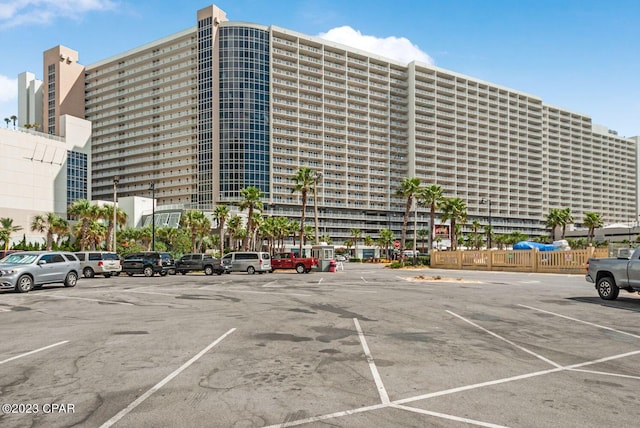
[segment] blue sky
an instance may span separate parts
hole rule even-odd
[[[547,103],[591,116],[594,123],[607,126],[625,136],[640,135],[640,39],[637,28],[640,17],[640,3],[636,0],[367,0],[304,0],[296,1],[220,0],[214,3],[206,1],[98,0],[0,0],[0,42],[3,48],[3,56],[0,62],[0,120],[17,113],[16,75],[28,70],[42,80],[42,52],[60,44],[79,52],[79,63],[88,65],[163,37],[194,26],[198,9],[215,4],[227,13],[228,19],[283,27],[312,35],[324,34],[334,40],[406,62],[415,58],[443,68],[539,96]]]

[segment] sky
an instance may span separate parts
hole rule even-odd
[[[183,0],[179,2],[159,0],[0,0],[0,44],[4,48],[0,66],[0,126],[5,124],[3,119],[17,114],[17,75],[28,70],[42,80],[42,53],[60,44],[79,52],[80,64],[88,65],[195,26],[197,10],[213,4],[225,11],[229,20],[277,26],[307,34],[321,37],[406,63],[415,60],[540,97],[545,103],[590,116],[595,124],[603,125],[627,137],[640,135],[640,37],[637,28],[640,18],[640,2],[636,0],[346,0],[220,0],[216,2]]]

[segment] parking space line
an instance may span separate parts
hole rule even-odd
[[[188,361],[150,389],[125,408],[118,413],[103,424],[102,423],[101,428],[108,428],[124,417],[158,390],[177,376],[219,343],[236,330],[236,328],[232,328],[202,350]]]
[[[640,339],[640,335],[630,333],[609,327],[574,318],[560,314],[533,307],[521,304],[517,305],[532,310],[570,320],[603,329]]]
[[[125,292],[132,293],[144,294],[157,295],[173,297],[177,297],[180,295],[178,294],[163,293],[157,292],[147,291],[129,290],[125,290]]]
[[[381,378],[378,371],[373,358],[368,347],[364,334],[361,328],[357,318],[353,318],[354,323],[363,349],[368,363],[377,388],[381,400],[383,404],[389,404],[390,400]]]
[[[350,415],[381,409],[388,407],[388,404],[378,404],[374,405],[353,409],[312,417],[297,420],[268,426],[263,428],[283,428],[290,427],[307,424]]]
[[[608,376],[618,377],[631,379],[640,380],[640,376],[636,376],[620,374],[616,373],[605,372],[592,370],[580,369],[570,369],[571,371],[588,373],[601,375]]]
[[[93,299],[77,297],[70,296],[50,295],[45,296],[47,297],[54,298],[67,299],[71,299],[89,301],[101,303],[116,304],[132,306],[135,306],[131,303],[125,302],[109,301],[105,300]]]
[[[480,426],[492,428],[507,428],[506,426],[489,423],[484,422],[466,418],[431,411],[412,407],[394,404],[391,404],[390,407],[412,412],[436,417],[465,423]]]
[[[465,318],[453,312],[446,310],[446,312],[475,327],[509,344],[514,347],[539,359],[555,367],[560,368],[561,365],[544,357],[505,338]]]
[[[0,364],[3,364],[7,362],[11,361],[30,355],[58,346],[69,342],[65,340],[65,341],[58,342],[38,349],[21,354],[4,360],[0,362]]]
[[[361,277],[362,281],[365,281],[363,282],[368,283],[368,281],[363,277]]]

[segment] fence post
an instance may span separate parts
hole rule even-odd
[[[535,247],[532,256],[533,259],[531,263],[532,263],[531,269],[532,267],[532,272],[538,272],[538,262],[539,256],[538,258],[539,250],[536,248]]]
[[[492,271],[492,253],[491,249],[488,249],[486,250],[487,254],[487,269],[490,271]]]
[[[456,261],[458,266],[456,267],[460,270],[462,269],[463,265],[463,251],[459,250],[456,250]]]

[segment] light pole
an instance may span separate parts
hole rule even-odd
[[[417,220],[418,206],[418,202],[416,198],[414,198],[414,219],[413,250],[413,265],[415,266],[417,263]]]
[[[488,202],[488,215],[489,213],[488,220],[489,229],[488,238],[488,245],[487,249],[491,249],[492,247],[491,237],[492,235],[492,211],[491,200],[489,197],[486,201],[483,197],[480,202],[480,204],[487,204]]]
[[[116,238],[117,224],[117,186],[119,182],[119,177],[120,176],[116,175],[113,180],[114,187],[113,206],[113,212],[114,210],[113,219],[113,251],[117,253],[117,242]]]
[[[319,243],[319,230],[318,209],[318,203],[317,188],[318,182],[322,177],[322,172],[314,172],[313,183],[314,203],[315,237],[315,244],[318,245]]]
[[[151,182],[149,187],[152,192],[152,251],[155,251],[155,183]]]

